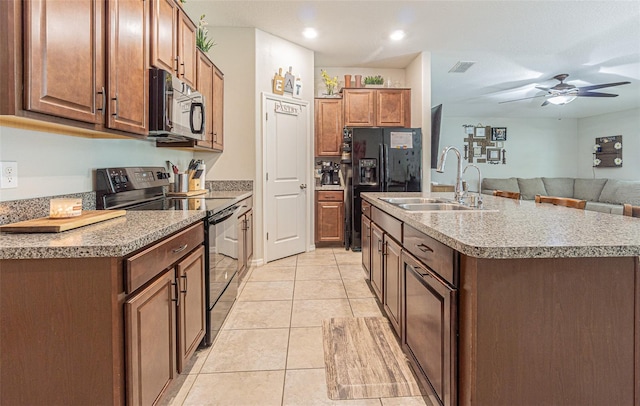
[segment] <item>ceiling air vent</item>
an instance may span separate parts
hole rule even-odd
[[[471,66],[475,64],[475,62],[473,61],[458,61],[449,71],[449,73],[463,73],[467,71]]]

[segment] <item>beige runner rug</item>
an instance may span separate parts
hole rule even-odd
[[[327,385],[329,398],[335,400],[413,396],[421,396],[420,390],[387,319],[382,317],[368,317],[364,318],[337,318],[323,320],[323,340]]]

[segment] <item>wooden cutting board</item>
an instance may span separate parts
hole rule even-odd
[[[194,191],[182,192],[169,192],[168,191],[167,196],[183,197],[188,197],[201,195],[205,194],[209,192],[208,190],[192,190]]]
[[[69,230],[122,216],[126,214],[126,210],[83,210],[80,216],[69,218],[52,218],[46,217],[29,220],[0,226],[0,231],[6,232],[23,233],[55,233]]]

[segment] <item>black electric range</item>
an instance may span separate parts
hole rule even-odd
[[[161,167],[121,167],[97,169],[95,178],[96,202],[96,209],[155,210],[198,210],[207,212],[204,220],[205,232],[205,282],[206,322],[206,329],[203,344],[209,346],[219,331],[237,296],[238,288],[238,233],[237,220],[242,206],[233,198],[222,198],[209,194],[187,197],[172,197],[165,194],[169,186],[169,174]]]

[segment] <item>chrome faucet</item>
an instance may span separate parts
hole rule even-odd
[[[471,196],[470,206],[473,207],[482,207],[481,186],[482,181],[482,177],[481,172],[479,167],[473,164],[470,164],[466,165],[462,173],[464,174],[469,167],[471,167],[475,168],[478,172],[478,181],[477,192],[478,194],[476,199],[473,198],[476,196]]]
[[[462,159],[460,151],[456,147],[452,146],[447,146],[441,153],[436,171],[440,173],[443,173],[445,169],[446,158],[447,154],[452,149],[456,154],[458,160],[458,164],[456,182],[454,192],[454,199],[459,203],[463,203],[463,197],[464,193],[461,176],[462,172]]]

